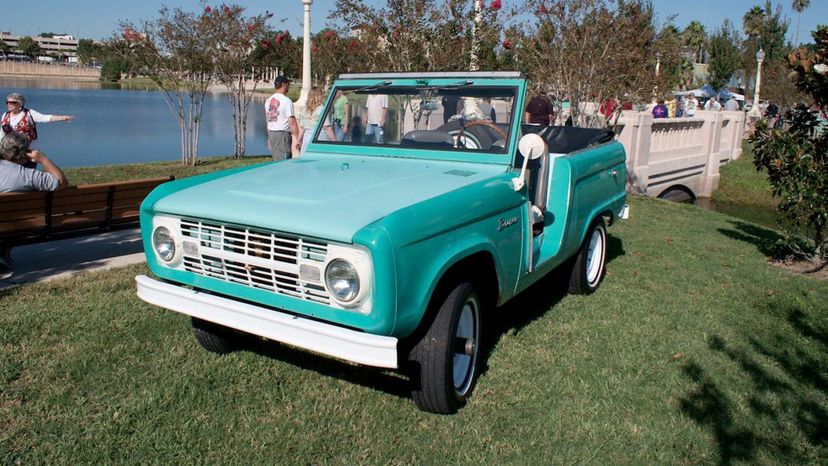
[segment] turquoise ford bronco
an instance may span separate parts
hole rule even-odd
[[[304,156],[168,182],[153,191],[141,205],[141,224],[148,265],[155,277],[136,276],[138,296],[147,302],[190,316],[196,338],[205,349],[218,353],[232,351],[247,333],[362,365],[402,370],[410,376],[413,400],[420,409],[440,413],[454,413],[465,404],[476,383],[486,320],[500,311],[499,307],[557,267],[566,267],[571,293],[593,293],[605,273],[606,225],[627,214],[625,150],[606,129],[521,125],[527,85],[524,75],[514,72],[348,74],[337,79]]]

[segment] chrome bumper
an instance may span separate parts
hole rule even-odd
[[[137,275],[137,296],[148,303],[241,331],[315,352],[365,365],[387,368],[398,368],[397,338],[367,334],[245,303],[188,289],[154,280],[144,275]]]

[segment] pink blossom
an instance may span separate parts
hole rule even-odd
[[[267,40],[262,40],[261,43],[261,47],[264,49],[268,49],[270,45],[270,42]]]
[[[212,10],[210,6],[206,6],[204,9],[205,14],[207,14],[211,13]]]
[[[547,12],[547,8],[546,10],[545,4],[542,3],[539,8],[538,11],[540,14],[546,14]]]
[[[505,39],[502,44],[504,48],[508,50],[512,48],[513,46],[512,42],[508,39]]]
[[[349,50],[353,50],[359,47],[359,42],[357,39],[353,39],[348,42],[348,48]]]
[[[333,38],[335,34],[334,31],[329,30],[325,32],[324,37],[325,39],[329,39]]]
[[[247,29],[248,33],[253,33],[255,29],[254,25],[253,24],[249,24],[248,26],[247,24]]]
[[[231,8],[226,5],[223,5],[222,8],[224,13],[231,16],[232,12]]]
[[[492,0],[489,7],[491,10],[496,11],[500,10],[502,6],[502,4],[501,0]]]

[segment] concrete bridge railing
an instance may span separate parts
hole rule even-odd
[[[741,156],[741,142],[745,126],[745,112],[701,111],[691,118],[653,119],[651,113],[624,111],[615,126],[617,140],[623,144],[627,153],[628,191],[658,197],[677,190],[691,193],[693,197],[709,197],[718,186],[720,165]]]
[[[64,78],[87,80],[98,80],[100,76],[100,69],[92,67],[84,67],[55,64],[35,63],[8,61],[0,61],[0,75],[12,77],[41,77]]]

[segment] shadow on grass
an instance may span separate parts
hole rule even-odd
[[[290,364],[306,370],[311,370],[323,375],[340,379],[402,398],[410,398],[411,380],[401,372],[392,371],[364,366],[354,365],[316,355],[275,342],[250,337],[243,340],[241,349]],[[495,312],[490,313],[486,322],[486,330],[484,336],[484,345],[480,355],[480,375],[486,371],[488,358],[497,340],[501,335],[514,330],[518,331],[546,313],[566,296],[569,278],[565,266],[560,266]],[[621,240],[616,237],[607,235],[607,264],[625,254]]]
[[[747,243],[756,247],[763,254],[769,257],[773,256],[776,251],[775,246],[776,242],[784,237],[774,230],[756,225],[739,221],[729,221],[735,228],[731,230],[727,229],[718,229],[718,232],[729,238]]]
[[[680,402],[682,411],[700,425],[710,430],[717,444],[720,464],[730,464],[736,461],[745,461],[807,463],[824,456],[828,447],[828,376],[825,368],[828,361],[828,329],[819,327],[815,322],[817,318],[808,315],[792,303],[777,303],[756,311],[780,315],[778,326],[760,339],[755,337],[748,338],[745,345],[727,342],[719,336],[711,336],[708,347],[715,353],[722,355],[738,368],[738,372],[728,374],[728,379],[719,381],[697,363],[691,362],[684,366],[683,371],[696,387]]]

